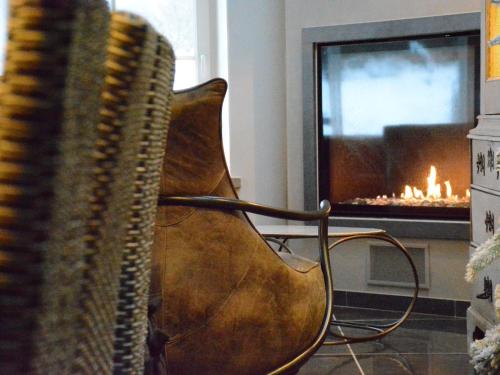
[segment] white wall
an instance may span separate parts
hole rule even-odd
[[[285,0],[286,22],[286,89],[287,97],[286,101],[287,137],[286,153],[287,157],[287,181],[288,193],[287,202],[289,208],[303,209],[303,185],[302,114],[302,77],[301,34],[303,28],[365,22],[372,22],[379,21],[471,12],[480,10],[480,0],[331,0]]]
[[[469,255],[469,247],[467,241],[453,241],[397,238],[407,246],[429,247],[429,263],[428,276],[429,288],[421,289],[418,296],[441,299],[462,300],[470,300],[470,285],[464,279],[465,268]],[[343,244],[334,250],[332,256],[332,264],[334,284],[336,290],[396,295],[411,295],[414,291],[409,288],[373,285],[367,283],[369,271],[368,265],[369,245],[372,241],[361,240]],[[294,240],[288,244],[294,252],[310,259],[318,259],[318,240]],[[409,267],[400,271],[410,273]]]
[[[358,0],[354,1],[340,0],[225,0],[227,4],[228,78],[230,87],[228,96],[230,133],[230,167],[232,175],[242,178],[241,197],[267,204],[295,209],[303,208],[302,93],[301,33],[303,28],[363,22],[369,22],[471,12],[480,10],[480,0]]]
[[[230,158],[231,175],[241,178],[240,198],[281,207],[286,207],[286,131],[285,110],[286,106],[285,95],[285,13],[284,0],[227,0],[228,75],[229,87]],[[257,218],[261,223],[270,221],[263,218]]]
[[[242,178],[241,197],[277,206],[286,206],[291,209],[303,209],[302,86],[302,65],[301,38],[302,28],[452,14],[480,11],[480,0],[253,0],[226,0],[227,4],[228,30],[228,77],[230,88],[229,99],[230,103],[231,173]],[[431,290],[421,292],[426,296],[438,298],[467,299],[469,289],[463,279],[463,272],[467,258],[467,241],[429,241],[431,261]],[[351,278],[364,263],[367,243],[361,243],[359,248],[335,255],[337,270],[336,287],[340,289],[401,294],[407,294],[406,289],[370,287]],[[306,245],[302,253],[315,259],[315,243],[305,241]]]

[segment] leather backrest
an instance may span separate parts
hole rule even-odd
[[[227,88],[226,82],[221,79],[215,79],[201,85],[185,90],[175,92],[175,98],[172,109],[172,116],[174,120],[167,141],[167,152],[164,159],[161,182],[160,195],[210,195],[221,182],[227,173],[222,145],[221,130],[221,114],[222,104]]]

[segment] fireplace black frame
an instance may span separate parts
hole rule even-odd
[[[321,147],[320,136],[321,127],[319,114],[321,100],[319,86],[318,54],[320,45],[341,44],[389,40],[432,37],[450,34],[457,35],[479,34],[480,26],[480,13],[466,13],[462,14],[377,22],[311,28],[303,29],[302,33],[303,71],[303,106],[304,184],[304,205],[306,209],[316,209],[320,199],[327,198],[319,180],[320,170],[325,167],[318,164],[318,155]],[[436,222],[444,224],[428,238],[439,238],[468,239],[468,209],[430,209],[423,207],[412,207],[410,211],[393,209],[393,207],[375,208],[368,206],[357,207],[353,205],[340,207],[336,203],[333,207],[332,223],[351,226],[354,222],[359,226],[376,223],[383,229],[393,229],[392,234],[413,236],[406,229],[402,231],[397,228],[407,228],[407,221],[418,222],[416,231],[420,233],[425,226],[432,233]],[[475,111],[479,112],[479,103],[475,104]],[[479,58],[479,50],[476,57]]]
[[[416,218],[448,220],[470,220],[470,209],[457,207],[453,208],[441,207],[390,206],[368,205],[338,204],[331,201],[334,214],[338,216],[375,217]],[[474,89],[475,93],[474,102],[474,119],[479,115],[480,106],[479,102],[480,94],[480,30],[471,30],[471,31],[425,35],[424,37],[417,37],[420,39],[445,37],[448,36],[477,36],[477,44],[475,50],[475,76]],[[330,167],[328,158],[318,159],[318,200],[329,199],[329,193]],[[316,47],[318,52],[322,47],[340,45],[384,42],[385,41],[411,40],[415,37],[401,37],[399,38],[362,40],[353,42],[342,42],[318,43]],[[322,116],[318,115],[317,126],[317,136],[318,154],[325,155],[330,153],[329,145],[322,133],[323,125]],[[317,100],[317,114],[322,113],[322,107],[321,90],[318,89]],[[321,72],[322,68],[321,63],[321,58],[317,57],[317,71]],[[321,77],[318,73],[316,85],[319,89],[321,82]],[[477,120],[474,125],[477,125]]]

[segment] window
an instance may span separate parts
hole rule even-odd
[[[147,19],[161,34],[166,35],[173,46],[176,57],[176,70],[174,88],[180,89],[196,85],[200,80],[205,79],[204,74],[207,70],[207,61],[206,52],[200,55],[199,51],[197,33],[201,31],[197,25],[197,8],[204,9],[196,3],[203,3],[198,0],[108,0],[111,8],[133,12]],[[0,75],[3,74],[6,46],[8,10],[8,0],[0,0],[0,44]],[[203,26],[206,22],[200,24]]]
[[[202,10],[201,1],[193,0],[145,0],[141,1],[133,0],[115,0],[111,2],[114,9],[128,11],[140,15],[149,21],[156,29],[160,33],[166,36],[171,43],[174,49],[176,57],[176,69],[174,85],[175,90],[189,87],[197,84],[200,80],[204,78],[202,73],[206,68],[206,55],[199,52],[198,34],[201,34],[197,20],[199,11]]]
[[[227,57],[224,53],[228,47],[225,32],[225,1],[207,0],[105,0],[111,9],[127,11],[137,14],[148,20],[161,34],[165,35],[173,46],[176,58],[174,89],[178,90],[196,85],[211,78],[216,66],[219,65],[219,75],[227,76]],[[3,74],[6,48],[9,0],[0,0],[0,76]],[[223,116],[224,129],[223,130],[226,155],[229,156],[229,130],[227,126],[227,98]],[[222,64],[215,64],[216,59],[221,60]],[[217,44],[221,44],[220,49],[216,49]]]
[[[226,22],[227,16],[226,1],[217,0],[107,0],[112,9],[128,11],[140,15],[146,19],[162,34],[166,36],[173,46],[176,58],[174,89],[177,90],[190,87],[210,79],[216,74],[223,77],[227,77],[227,27]],[[229,154],[228,98],[226,98],[222,116],[224,149],[228,166],[230,163]]]
[[[0,0],[0,76],[3,75],[4,70],[5,56],[6,49],[7,31],[8,7],[8,0]]]

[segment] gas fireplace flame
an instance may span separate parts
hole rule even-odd
[[[446,194],[447,198],[452,198],[453,196],[452,188],[450,183],[449,181],[445,181],[444,183],[446,187]]]
[[[406,200],[438,200],[442,199],[441,184],[437,183],[437,170],[435,166],[431,165],[429,173],[427,177],[427,185],[426,194],[424,195],[423,191],[416,187],[412,187],[409,185],[404,185],[404,192],[400,194],[401,199]],[[445,181],[444,184],[446,192],[446,199],[453,201],[458,201],[459,199],[458,195],[454,195],[452,187],[450,181]],[[470,192],[467,188],[465,196],[466,198],[470,198]]]
[[[427,188],[422,190],[415,186],[405,185],[402,192],[398,198],[394,192],[391,196],[383,195],[379,195],[374,198],[364,198],[360,197],[352,199],[342,203],[358,205],[404,206],[423,207],[446,207],[469,208],[470,204],[470,189],[465,190],[465,196],[460,196],[454,192],[450,180],[444,181],[443,188],[438,181],[438,175],[436,167],[431,165],[427,179]]]
[[[437,172],[435,166],[431,166],[430,169],[430,173],[428,177],[427,178],[427,192],[426,197],[429,199],[437,199],[441,198],[441,186],[440,184],[436,184],[437,176]]]

